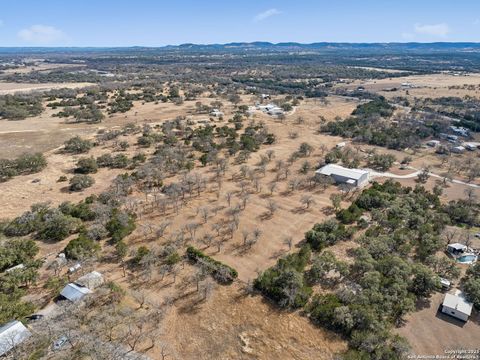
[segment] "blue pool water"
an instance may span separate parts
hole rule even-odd
[[[461,263],[471,263],[476,261],[477,259],[476,255],[470,254],[466,255],[464,255],[457,258],[457,261]]]

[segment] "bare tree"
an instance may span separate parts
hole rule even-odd
[[[199,209],[200,215],[203,220],[204,224],[207,223],[209,214],[209,209],[207,207],[203,207]]]
[[[302,204],[304,204],[307,210],[310,206],[310,205],[314,203],[315,202],[312,196],[308,194],[304,195],[303,195],[300,200]]]
[[[226,199],[229,207],[231,206],[231,201],[233,196],[233,192],[230,191],[226,193],[225,196]]]
[[[293,238],[290,236],[285,236],[283,243],[288,246],[288,250],[290,251],[293,245]]]
[[[273,216],[276,211],[278,208],[278,204],[274,201],[270,199],[267,203],[267,207],[269,214],[269,216]]]

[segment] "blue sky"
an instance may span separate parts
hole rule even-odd
[[[243,0],[239,1],[217,0],[173,0],[169,1],[151,0],[0,0],[0,46],[157,46],[186,43],[222,43],[238,41],[263,41],[280,42],[293,41],[305,43],[327,41],[335,42],[480,41],[480,1],[476,0],[337,0],[306,0],[286,1]]]

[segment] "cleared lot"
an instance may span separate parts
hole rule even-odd
[[[439,310],[444,297],[444,293],[437,293],[431,298],[429,303],[417,304],[417,311],[407,316],[406,325],[398,329],[398,333],[407,338],[412,348],[412,353],[418,355],[443,355],[446,351],[454,349],[480,349],[480,315],[475,310],[467,323],[461,321],[442,313]]]

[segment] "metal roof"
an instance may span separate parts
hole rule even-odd
[[[73,283],[68,283],[63,289],[60,294],[60,295],[73,302],[79,300],[92,291],[85,287],[79,286]]]
[[[15,320],[3,325],[0,329],[0,357],[8,352],[13,348],[28,338],[31,334],[28,330],[20,321]]]
[[[316,173],[319,174],[329,176],[333,175],[337,175],[352,179],[358,180],[364,175],[369,173],[368,171],[359,169],[354,169],[346,168],[336,164],[328,164],[323,167],[317,170]]]
[[[473,305],[472,303],[467,301],[463,295],[464,294],[460,291],[456,291],[458,292],[455,294],[451,294],[447,293],[444,298],[443,305],[456,310],[464,314],[469,316],[470,315],[472,311]]]
[[[448,248],[452,248],[456,250],[463,250],[467,249],[467,246],[463,244],[459,243],[451,243],[453,244],[448,244],[447,246]]]

